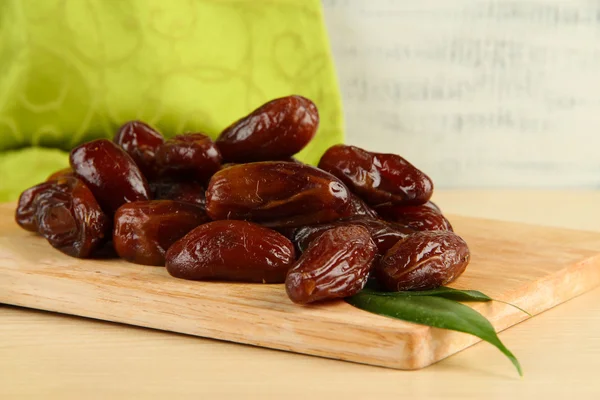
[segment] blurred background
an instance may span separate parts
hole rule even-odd
[[[431,176],[438,188],[600,188],[600,1],[594,0],[200,0],[4,0],[0,2],[0,201],[15,199],[20,191],[44,179],[49,173],[67,165],[66,153],[77,143],[99,137],[111,138],[122,123],[137,118],[156,126],[167,138],[181,132],[202,131],[214,137],[228,124],[272,98],[295,93],[311,98],[318,105],[322,122],[316,138],[299,156],[315,164],[325,148],[342,140],[370,150],[399,153]]]
[[[394,149],[430,174],[439,188],[482,188],[497,187],[520,188],[600,188],[600,0],[323,0],[324,10],[342,93],[348,143],[384,151]]]

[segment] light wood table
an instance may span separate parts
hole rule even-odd
[[[0,305],[0,399],[28,398],[41,399],[148,398],[167,399],[184,398],[207,399],[219,398],[264,399],[326,398],[335,399],[423,398],[476,399],[544,399],[557,398],[600,399],[600,289],[597,289],[503,332],[500,337],[519,358],[524,368],[525,377],[520,379],[508,361],[491,345],[480,343],[429,368],[418,371],[398,371],[144,329]],[[451,213],[600,231],[600,192],[522,191],[438,191],[434,199],[446,213]]]

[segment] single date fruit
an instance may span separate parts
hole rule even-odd
[[[433,202],[428,202],[422,205],[412,206],[383,205],[377,207],[377,211],[384,219],[404,224],[418,231],[426,231],[445,230],[452,231],[453,229],[449,221],[443,215],[437,206]]]
[[[301,96],[296,95],[275,99],[265,104],[232,124],[221,133],[216,142],[226,162],[243,162],[281,160],[288,158],[302,150],[314,136],[319,124],[319,117],[317,109],[313,102]]]
[[[35,201],[37,196],[52,187],[56,185],[56,180],[47,181],[34,186],[22,192],[19,198],[15,215],[15,220],[20,227],[28,231],[37,232],[37,224],[35,218],[35,212],[37,208],[37,205]]]
[[[352,210],[352,216],[361,216],[375,219],[379,218],[377,212],[369,206],[361,199],[355,194],[351,193],[350,198]]]
[[[464,271],[469,263],[470,253],[467,244],[462,238],[450,231],[422,231],[409,236],[392,247],[380,261],[375,271],[375,276],[385,289],[392,291],[419,290],[429,290],[450,283],[459,277]]]
[[[53,181],[47,189],[39,193],[35,199],[35,218],[38,232],[54,247],[64,253],[74,257],[85,258],[91,256],[94,251],[103,245],[110,236],[111,221],[99,206],[90,190],[81,180],[72,177]]]
[[[120,206],[128,202],[148,200],[150,193],[147,181],[134,161],[125,151],[109,140],[99,139],[81,145],[72,150],[70,156],[70,162],[76,176],[84,181],[92,192],[105,213],[112,216]]]
[[[58,179],[70,177],[74,177],[74,175],[73,170],[69,167],[62,169],[55,172],[50,175],[47,179],[47,181],[57,180]]]
[[[307,249],[311,242],[315,240],[323,233],[335,227],[353,225],[361,226],[367,229],[370,235],[377,246],[379,254],[383,254],[393,246],[400,240],[415,232],[415,231],[405,226],[367,217],[356,217],[345,220],[341,220],[323,224],[304,226],[296,229],[291,236],[292,240],[299,252],[303,252]]]
[[[149,184],[153,199],[158,200],[174,200],[193,204],[200,207],[204,210],[206,201],[205,196],[205,190],[202,185],[194,181],[179,181],[168,179],[162,179],[155,181],[151,181]]]
[[[392,154],[385,154],[370,152],[354,146],[344,145],[335,145],[328,149],[323,155],[319,163],[318,167],[333,174],[345,183],[351,191],[357,194],[370,205],[375,206],[385,203],[390,203],[400,205],[418,205],[427,202],[433,193],[433,183],[429,177],[400,156]]]
[[[336,178],[328,173],[307,165],[288,162],[258,162],[233,166],[219,171],[211,178],[206,194],[206,211],[213,220],[228,219],[238,219],[255,221],[270,227],[298,226],[326,222],[351,215],[350,195],[346,187]]]
[[[177,179],[181,179],[185,177],[205,182],[217,171],[221,168],[222,157],[218,149],[209,137],[201,133],[188,134],[178,135],[166,141],[157,151],[156,157],[163,176],[168,176]]]
[[[293,302],[303,304],[329,299],[341,298],[351,296],[359,292],[365,285],[377,253],[377,248],[367,229],[361,226],[348,225],[334,228],[325,232],[314,241],[310,245],[290,270],[285,281],[285,285],[288,296]]]
[[[158,169],[155,157],[158,148],[164,143],[164,139],[162,135],[148,125],[140,121],[130,121],[121,126],[113,141],[120,146],[131,156],[147,179],[154,179],[158,174]]]
[[[294,247],[290,241],[279,233],[256,224],[244,221],[215,221],[197,227],[170,247],[166,255],[166,269],[174,277],[193,280],[219,280],[249,282],[278,283],[284,282],[286,274],[295,259]]]
[[[114,220],[113,242],[115,250],[120,257],[133,263],[149,265],[164,265],[166,252],[170,246],[194,228],[210,220],[202,209],[192,204],[169,200],[155,200],[134,202],[125,204],[117,210]]]

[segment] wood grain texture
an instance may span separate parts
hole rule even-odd
[[[260,285],[190,282],[171,278],[163,268],[139,266],[115,260],[78,260],[67,257],[54,250],[42,239],[20,230],[12,221],[13,204],[0,206],[0,302],[118,322],[350,361],[402,369],[421,368],[463,349],[479,340],[468,335],[420,326],[374,315],[354,308],[343,302],[311,307],[296,306],[287,299],[281,285]],[[474,260],[455,286],[480,290],[500,300],[509,301],[537,314],[588,290],[600,283],[600,234],[461,217],[454,217],[452,222],[471,246]],[[475,307],[490,319],[499,331],[526,319],[525,315],[502,303],[486,303]]]

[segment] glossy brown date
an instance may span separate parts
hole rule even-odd
[[[113,141],[121,147],[131,156],[147,179],[154,179],[158,174],[158,169],[155,156],[158,149],[164,142],[163,136],[148,125],[140,121],[130,121],[121,126],[116,135]]]
[[[165,265],[165,254],[171,245],[181,238],[194,228],[209,221],[203,210],[192,204],[168,200],[156,200],[154,201],[143,201],[124,204],[117,211],[114,219],[113,242],[115,250],[120,257],[134,263],[148,265]]]
[[[59,179],[63,178],[74,177],[74,175],[73,170],[69,167],[62,169],[55,172],[50,175],[47,179],[47,181],[50,181]]]
[[[350,193],[350,198],[352,211],[351,212],[353,216],[359,216],[371,218],[375,219],[379,218],[377,212],[369,206],[361,199],[353,193]]]
[[[156,157],[162,175],[178,179],[186,178],[199,180],[205,182],[217,171],[221,168],[222,157],[214,142],[207,136],[201,133],[194,133],[190,134],[178,135],[168,140],[157,150]]]
[[[33,232],[37,232],[37,226],[35,218],[35,213],[37,206],[35,202],[36,198],[39,194],[44,192],[56,184],[55,180],[51,181],[47,181],[34,186],[22,192],[19,198],[15,214],[15,220],[19,226],[26,230]]]
[[[92,192],[105,213],[112,217],[120,206],[128,202],[148,200],[150,196],[148,183],[138,167],[130,156],[113,142],[105,139],[99,139],[81,145],[72,150],[70,156],[71,166],[77,177],[83,180]]]
[[[215,221],[197,227],[170,247],[166,256],[166,269],[174,277],[193,280],[219,280],[249,282],[278,283],[284,282],[286,274],[296,258],[292,243],[279,233],[259,225],[244,221]]]
[[[205,190],[202,185],[194,181],[178,181],[167,179],[162,179],[148,183],[154,200],[174,200],[193,204],[200,207],[204,210],[206,201],[205,196]]]
[[[351,215],[350,195],[347,189],[338,179],[327,173],[311,166],[288,162],[259,162],[233,166],[217,172],[211,179],[206,194],[206,211],[213,220],[234,219],[251,220],[270,227],[299,226],[326,222]]]
[[[95,250],[102,246],[110,236],[111,221],[101,209],[89,188],[80,180],[76,178],[66,178],[50,182],[48,189],[39,193],[35,199],[35,219],[38,231],[53,247],[70,256],[84,258],[91,256]]]
[[[426,231],[445,230],[452,231],[453,229],[449,221],[443,215],[437,206],[433,202],[429,202],[418,206],[406,206],[386,205],[378,206],[376,209],[380,216],[388,221],[392,221],[406,225],[417,231]]]
[[[368,230],[361,226],[348,225],[334,228],[325,232],[314,241],[310,245],[290,270],[285,281],[286,292],[291,300],[296,303],[303,304],[330,299],[342,298],[354,295],[364,287],[377,254],[377,248],[370,236]]]
[[[405,226],[376,219],[361,217],[349,218],[351,219],[337,221],[318,225],[311,225],[298,228],[292,234],[291,239],[301,253],[307,249],[311,242],[315,240],[326,231],[335,227],[353,225],[362,226],[367,230],[377,246],[379,254],[383,254],[393,246],[400,240],[415,232],[415,231]]]
[[[429,290],[450,283],[459,277],[464,271],[469,263],[470,253],[466,242],[457,235],[449,231],[422,231],[414,234],[399,242],[390,249],[380,261],[375,271],[375,275],[379,283],[386,289],[390,291],[419,290]]]
[[[216,142],[226,162],[243,162],[281,160],[292,156],[302,150],[314,136],[319,124],[319,117],[317,109],[313,102],[301,96],[296,95],[280,98],[270,101],[234,123],[228,127],[221,133]]]
[[[370,152],[354,146],[342,145],[335,145],[326,151],[319,162],[318,167],[334,175],[343,181],[351,191],[357,194],[370,205],[374,206],[386,203],[401,205],[418,205],[427,202],[433,193],[433,183],[429,177],[400,156],[392,154],[385,154]]]

